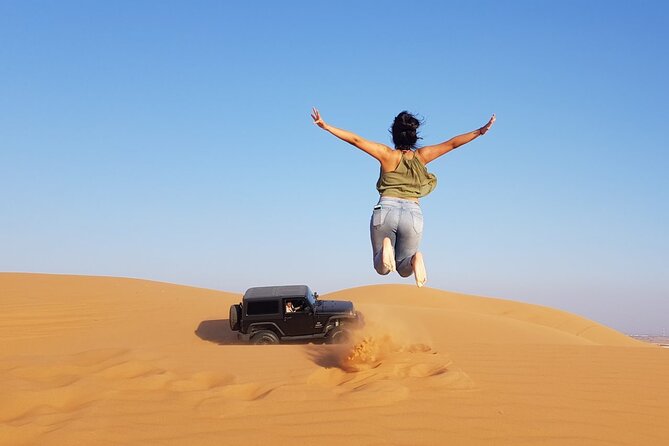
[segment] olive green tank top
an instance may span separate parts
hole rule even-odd
[[[382,196],[401,198],[419,198],[427,195],[435,189],[437,183],[437,179],[435,175],[428,172],[426,168],[418,158],[415,153],[411,159],[406,158],[403,151],[398,167],[393,171],[384,173],[381,171],[376,187],[379,192]]]

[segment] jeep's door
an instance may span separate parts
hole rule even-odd
[[[284,309],[282,329],[287,336],[296,336],[314,334],[314,328],[315,318],[313,310],[306,299],[300,298],[289,298],[284,300],[283,311]]]

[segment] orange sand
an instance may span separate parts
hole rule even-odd
[[[351,299],[366,316],[367,326],[358,336],[356,348],[318,345],[238,346],[227,322],[228,306],[241,298],[235,294],[132,279],[28,274],[0,274],[0,445],[294,445],[538,445],[669,445],[669,350],[642,343],[592,321],[562,311],[520,303],[396,285],[363,287],[333,293],[323,298]]]

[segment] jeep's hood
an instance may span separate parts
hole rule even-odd
[[[322,300],[318,300],[320,304],[316,306],[316,311],[319,313],[348,313],[353,310],[353,306],[352,302],[348,301]]]

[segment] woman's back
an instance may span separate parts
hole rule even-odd
[[[425,196],[432,192],[436,186],[437,182],[436,176],[428,172],[425,166],[416,154],[412,152],[410,157],[405,151],[401,151],[401,156],[399,162],[393,171],[384,172],[382,166],[381,171],[376,187],[381,196],[411,199],[417,199]]]

